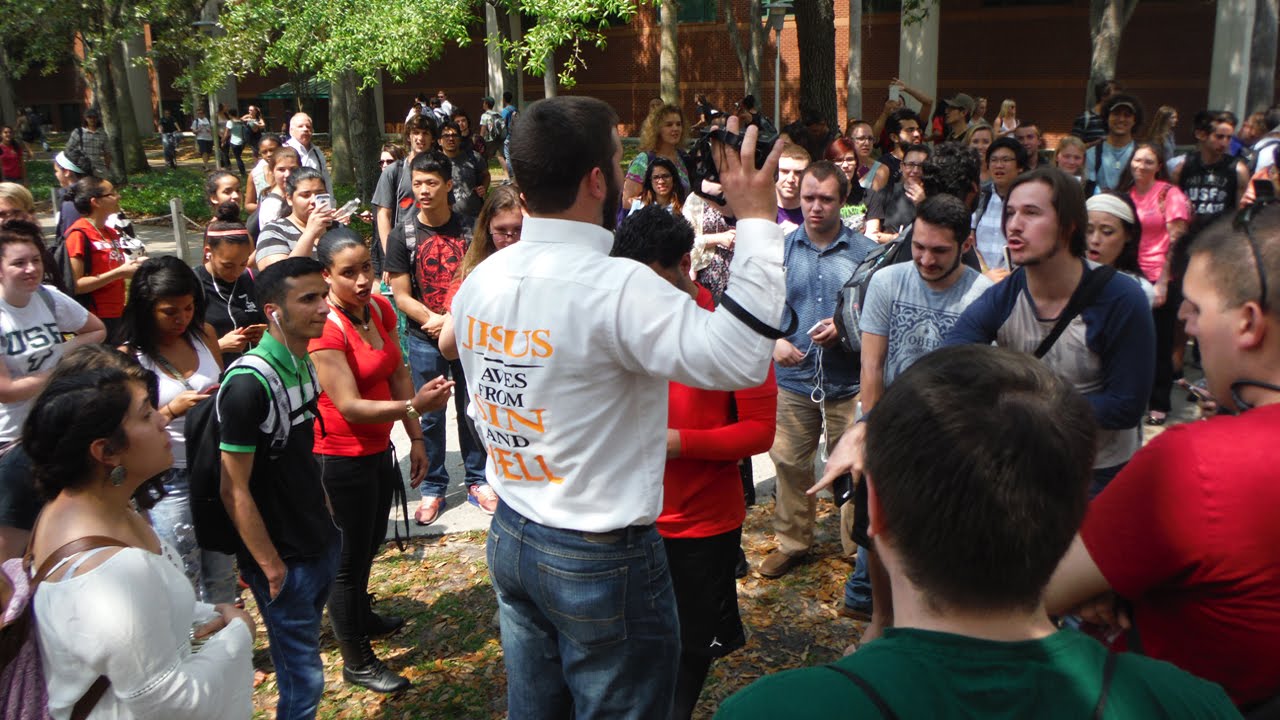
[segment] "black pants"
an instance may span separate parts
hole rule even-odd
[[[1154,381],[1149,401],[1149,408],[1153,411],[1168,413],[1172,407],[1170,395],[1174,380],[1173,360],[1172,355],[1175,332],[1179,322],[1177,315],[1182,301],[1181,281],[1173,281],[1169,285],[1166,301],[1159,307],[1153,309],[1152,313],[1156,336],[1155,349]]]
[[[368,636],[364,626],[368,615],[368,584],[372,561],[385,537],[394,488],[401,480],[393,451],[389,448],[385,452],[357,457],[317,455],[321,470],[321,478],[332,507],[335,521],[342,531],[342,544],[338,570],[329,596],[328,607],[335,634],[340,640],[351,640]]]
[[[241,176],[246,175],[246,168],[242,156],[244,149],[244,144],[237,145],[231,142],[228,147],[238,166],[238,171]],[[230,162],[228,162],[228,169],[230,166]]]

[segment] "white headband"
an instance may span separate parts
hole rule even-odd
[[[1103,193],[1088,198],[1086,205],[1087,211],[1098,211],[1108,213],[1130,224],[1136,224],[1136,218],[1132,208],[1120,198],[1114,195]]]

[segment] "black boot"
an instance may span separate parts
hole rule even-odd
[[[367,593],[365,611],[365,629],[368,637],[380,637],[392,634],[404,626],[405,622],[404,618],[392,615],[381,615],[372,610],[373,595]]]
[[[343,659],[343,677],[346,682],[364,687],[380,693],[393,693],[402,691],[411,687],[411,683],[408,679],[398,675],[391,670],[375,656],[366,636],[350,640],[338,640]]]

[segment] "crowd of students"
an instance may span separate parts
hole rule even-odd
[[[405,620],[374,611],[368,580],[394,502],[407,506],[397,455],[408,455],[409,484],[423,493],[414,520],[429,525],[445,510],[445,406],[454,397],[470,502],[493,516],[486,553],[497,600],[511,718],[692,717],[713,662],[748,642],[736,601],[752,455],[768,451],[777,469],[773,549],[754,570],[769,582],[806,563],[815,544],[817,494],[848,472],[853,484],[836,488],[842,554],[854,565],[837,614],[866,623],[844,660],[760,679],[722,704],[717,717],[922,716],[1271,717],[1279,690],[1280,581],[1267,450],[1280,395],[1280,221],[1272,136],[1280,135],[1280,109],[1262,116],[1270,129],[1233,154],[1234,119],[1226,113],[1197,113],[1195,150],[1168,158],[1168,112],[1146,143],[1133,140],[1143,106],[1111,83],[1050,161],[1040,158],[1041,132],[1006,99],[993,126],[974,118],[979,103],[963,93],[941,102],[937,142],[925,142],[930,99],[896,82],[924,115],[892,99],[881,117],[832,132],[815,112],[788,126],[760,168],[753,147],[772,126],[746,97],[729,117],[701,97],[698,122],[746,134],[740,153],[712,144],[718,177],[704,178],[689,158],[683,110],[655,101],[641,131],[641,151],[624,171],[615,113],[600,101],[570,96],[481,117],[482,139],[441,92],[406,117],[403,146],[384,147],[370,240],[348,229],[306,114],[291,118],[288,138],[261,137],[257,168],[208,176],[209,222],[201,264],[135,253],[121,240],[118,190],[64,152],[54,162],[67,189],[57,241],[47,247],[25,188],[0,182],[0,324],[8,348],[0,374],[0,553],[12,559],[0,598],[30,584],[49,710],[54,717],[247,717],[251,711],[253,618],[243,611],[237,575],[254,595],[277,675],[279,718],[315,717],[325,690],[318,635],[326,606],[348,682],[385,693],[411,686],[374,654],[371,638],[398,631]],[[1188,337],[1196,340],[1206,379],[1206,422],[1176,425],[1143,448],[1141,426],[1165,424]],[[214,495],[202,495],[201,431],[216,423]],[[512,182],[492,187],[482,143],[500,150]],[[231,545],[211,544],[207,502],[226,512]],[[870,271],[852,321],[846,319],[851,278]],[[410,447],[391,446],[394,424],[402,423]],[[825,437],[828,458],[819,474],[814,460]]]

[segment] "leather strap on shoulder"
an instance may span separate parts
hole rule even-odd
[[[844,676],[858,687],[874,704],[886,720],[896,720],[899,718],[886,701],[867,680],[852,672],[834,663],[822,666]]]

